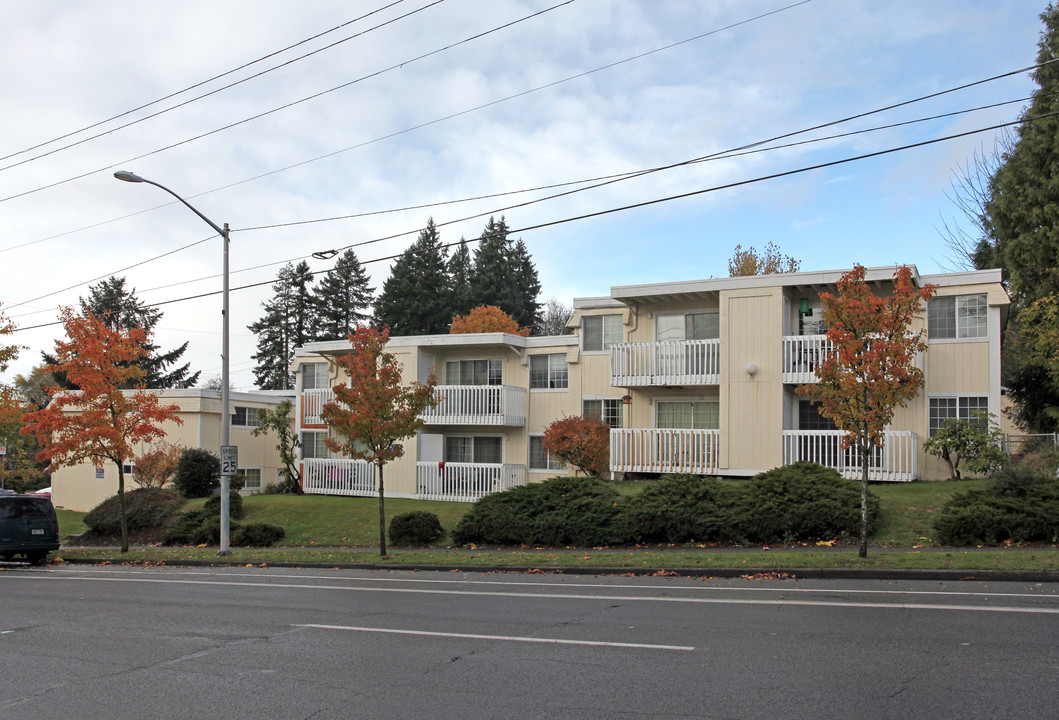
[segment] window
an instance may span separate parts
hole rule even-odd
[[[834,430],[838,429],[833,420],[821,414],[817,404],[808,400],[800,400],[798,409],[799,413],[798,422],[798,429],[803,430]]]
[[[529,435],[529,470],[562,470],[566,468],[565,462],[551,456],[543,447],[543,435]]]
[[[608,351],[613,345],[622,341],[623,333],[621,315],[602,315],[582,318],[582,349],[587,352]]]
[[[623,423],[623,406],[621,398],[603,398],[599,399],[582,399],[582,416],[602,421],[612,428],[621,428]]]
[[[302,432],[301,437],[302,447],[302,451],[301,455],[303,459],[318,458],[326,458],[330,455],[324,441],[328,434],[324,432]]]
[[[445,436],[444,456],[445,462],[461,463],[498,464],[502,463],[502,438],[498,437],[474,436]]]
[[[122,469],[124,477],[131,477],[135,475],[135,465],[130,463],[123,463]]]
[[[231,419],[232,426],[247,427],[258,427],[258,408],[235,406]]]
[[[710,311],[675,315],[665,315],[656,317],[656,341],[715,339],[719,338],[719,311]]]
[[[317,389],[325,389],[329,387],[329,375],[327,363],[307,363],[301,365],[302,381],[302,390]]]
[[[482,359],[480,360],[466,360],[446,362],[445,375],[445,385],[489,385],[498,386],[502,384],[502,361],[498,359]]]
[[[988,398],[984,396],[956,396],[954,397],[933,397],[929,399],[929,413],[928,426],[929,436],[934,436],[947,419],[978,420],[983,423],[988,422],[975,416],[979,412],[988,412]]]
[[[262,487],[262,472],[261,468],[239,468],[237,472],[243,476],[243,487],[247,490],[260,490]]]
[[[530,389],[567,389],[569,380],[568,367],[565,354],[533,355],[529,357],[530,383]]]
[[[686,429],[719,429],[719,403],[715,401],[677,401],[657,402],[657,428]]]
[[[987,336],[987,323],[988,307],[986,294],[933,298],[928,305],[928,335],[930,339],[949,339],[982,338]]]

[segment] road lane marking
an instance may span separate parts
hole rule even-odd
[[[243,587],[351,592],[399,593],[480,597],[493,597],[636,602],[655,602],[699,604],[829,607],[876,609],[927,610],[1037,614],[1059,614],[1059,607],[977,606],[951,605],[924,603],[897,603],[809,600],[679,597],[565,593],[478,591],[380,587],[357,587],[270,582],[266,579],[258,582],[231,581],[220,579],[210,581],[137,577],[116,578],[91,576],[61,576],[46,574],[3,575],[5,579],[22,579],[44,581],[114,582],[181,585],[203,585],[213,587]]]
[[[291,627],[317,629],[426,636],[467,639],[476,639],[500,641],[575,645],[680,651],[695,651],[695,646],[684,646],[598,641],[577,640],[567,639],[476,634],[410,630],[370,627],[311,624],[295,624]]]

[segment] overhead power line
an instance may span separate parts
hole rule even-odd
[[[608,209],[510,229],[508,234],[517,234],[627,211],[733,188],[813,171],[877,157],[983,133],[1059,115],[1059,111],[1032,117],[1024,117],[1019,120],[994,125],[923,141],[803,167],[791,170],[759,176],[745,180],[732,182]],[[156,307],[219,295],[224,291],[218,290],[148,304],[146,307]],[[231,292],[256,288],[274,283],[275,279],[230,288]],[[384,262],[400,258],[404,253],[361,261],[362,265]],[[58,321],[17,328],[12,332],[17,332],[59,325]],[[453,247],[463,242],[476,243],[480,237],[443,244],[445,248]],[[310,272],[312,276],[327,273],[330,269]]]

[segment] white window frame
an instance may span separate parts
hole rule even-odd
[[[326,389],[330,387],[330,374],[327,362],[313,362],[311,363],[303,363],[300,367],[300,372],[302,380],[302,390],[319,389]],[[321,376],[321,367],[322,369],[322,379]]]
[[[328,437],[328,433],[324,431],[319,431],[303,430],[299,439],[302,443],[301,452],[302,459],[309,459],[326,458],[330,457],[330,453],[322,441]],[[310,436],[313,436],[313,441],[311,445],[305,439]],[[323,454],[315,454],[318,449],[318,445],[322,448]],[[309,455],[306,453],[307,448],[312,448]]]
[[[503,360],[495,358],[462,358],[464,359],[445,360],[445,376],[444,374],[445,385],[474,385],[474,383],[466,382],[463,376],[462,363],[486,362],[486,383],[479,386],[499,386],[503,384]],[[458,382],[449,382],[449,365],[456,365],[457,368]],[[495,378],[494,383],[494,371],[496,371]]]
[[[527,469],[531,472],[541,473],[563,471],[567,468],[566,463],[558,459],[553,459],[550,454],[543,447],[543,433],[530,433],[528,436],[528,446]],[[534,443],[539,440],[541,444],[540,453],[545,457],[545,466],[541,467],[533,465],[534,455]]]
[[[604,314],[600,315],[582,316],[581,321],[581,351],[587,354],[598,353],[609,353],[613,345],[623,342],[624,332],[621,314]],[[600,348],[589,348],[586,343],[587,337],[587,324],[598,320],[600,324]]]
[[[243,475],[244,483],[243,489],[259,492],[264,489],[264,475],[262,467],[239,467],[236,472]],[[256,471],[257,473],[258,484],[255,486],[246,485],[247,471]]]
[[[937,343],[970,342],[989,341],[989,315],[988,296],[985,292],[968,294],[936,297],[928,301],[927,315],[928,335],[928,342]],[[954,337],[940,337],[930,331],[931,327],[931,305],[936,309],[942,301],[946,303],[952,301],[952,315],[948,316],[948,311],[946,307],[946,318],[954,323]],[[972,301],[984,308],[980,315],[976,314],[975,319],[981,318],[981,322],[976,322],[973,326],[968,323],[966,311],[961,314],[961,309],[966,309]],[[977,334],[967,334],[972,331]]]
[[[672,398],[664,400],[657,400],[655,403],[655,427],[658,429],[703,429],[712,430],[719,429],[720,420],[719,399],[711,398]],[[712,404],[717,406],[718,414],[718,427],[710,428],[671,428],[662,426],[659,421],[659,417],[662,405],[671,403],[678,404],[683,404],[687,403],[692,405],[692,425],[694,425],[694,404]]]
[[[235,405],[231,417],[231,427],[248,427],[252,428],[259,427],[258,417],[260,410],[259,408],[247,406],[241,406]],[[241,409],[243,416],[241,422],[238,418]]]
[[[620,428],[624,427],[624,404],[621,396],[582,396],[582,417],[589,417],[585,407],[586,402],[600,402],[601,406],[600,419],[612,428]],[[616,418],[617,424],[612,423],[607,420],[607,406],[609,403],[612,407],[612,413],[616,403],[616,414],[611,416]]]
[[[445,458],[445,462],[463,462],[461,461],[451,461],[447,459],[448,440],[451,438],[466,438],[471,440],[471,460],[467,461],[470,464],[482,464],[486,465],[499,464],[504,465],[506,454],[506,445],[503,435],[498,434],[480,433],[476,434],[470,433],[450,433],[443,436],[442,447],[442,457]],[[500,442],[500,459],[499,463],[480,463],[474,460],[474,442],[481,438],[497,438]]]
[[[926,425],[928,437],[932,437],[943,424],[945,420],[954,419],[950,417],[940,418],[935,427],[934,414],[935,402],[943,400],[956,402],[956,412],[955,419],[968,420],[975,419],[971,413],[983,410],[987,413],[991,412],[988,392],[975,392],[973,393],[941,393],[928,395]],[[976,405],[985,400],[985,408],[979,407],[971,407],[971,400],[976,401]]]
[[[565,353],[542,354],[530,355],[527,361],[529,373],[529,387],[532,392],[564,392],[569,390],[569,364]],[[547,384],[543,386],[534,386],[534,362],[546,362],[547,366],[545,370]],[[557,384],[561,380],[563,384]]]

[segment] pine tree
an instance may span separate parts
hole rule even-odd
[[[254,374],[259,389],[268,390],[290,389],[294,387],[294,377],[290,370],[296,348],[312,341],[316,326],[313,300],[310,287],[312,276],[308,264],[302,260],[296,267],[289,262],[279,271],[276,282],[273,286],[274,297],[263,305],[265,312],[264,317],[247,327],[258,336],[258,352],[251,357],[255,360]]]
[[[461,242],[450,258],[447,264],[447,271],[449,279],[450,297],[450,309],[452,316],[465,315],[471,311],[474,306],[471,300],[471,281],[474,269],[473,260],[466,240],[461,237]]]
[[[519,239],[515,242],[512,258],[515,280],[515,288],[519,294],[520,312],[513,314],[514,319],[521,325],[536,328],[540,326],[541,312],[541,305],[537,300],[541,290],[541,286],[535,265],[523,240]]]
[[[495,305],[513,317],[520,326],[536,326],[540,307],[536,299],[540,291],[540,285],[535,267],[523,242],[512,243],[506,222],[503,217],[498,221],[491,217],[482,234],[476,251],[471,283],[472,306]]]
[[[393,335],[421,335],[446,333],[453,315],[450,302],[449,279],[446,270],[447,258],[433,219],[429,218],[426,228],[420,232],[419,237],[396,261],[375,304],[375,322],[378,327],[388,326]]]
[[[315,339],[319,341],[342,340],[352,334],[356,327],[368,320],[367,310],[371,304],[375,288],[369,286],[369,278],[353,250],[347,250],[338,259],[335,265],[321,280],[314,291],[314,301],[317,324]]]
[[[113,276],[89,288],[88,298],[80,297],[81,317],[86,316],[90,313],[101,319],[109,330],[115,331],[135,329],[143,329],[150,338],[163,314],[160,310],[147,306],[135,296],[135,288],[127,289],[124,278]],[[187,342],[167,352],[158,352],[159,346],[149,340],[143,345],[144,354],[138,362],[143,373],[142,380],[146,389],[191,388],[198,380],[200,373],[190,374],[190,364],[176,365],[187,349]],[[78,389],[63,373],[57,373],[55,377],[56,384],[67,389]],[[42,351],[42,356],[46,364],[56,364],[56,357]]]
[[[1001,162],[990,182],[984,209],[984,222],[989,236],[980,243],[975,259],[976,267],[1002,267],[1006,272],[1016,303],[1024,306],[1047,295],[1059,293],[1059,171],[1059,116],[1041,117],[1059,111],[1059,63],[1052,62],[1059,57],[1059,8],[1053,3],[1040,15],[1045,27],[1038,44],[1038,63],[1042,64],[1032,74],[1039,87],[1033,94],[1029,108],[1023,113],[1013,148],[1002,155]]]

